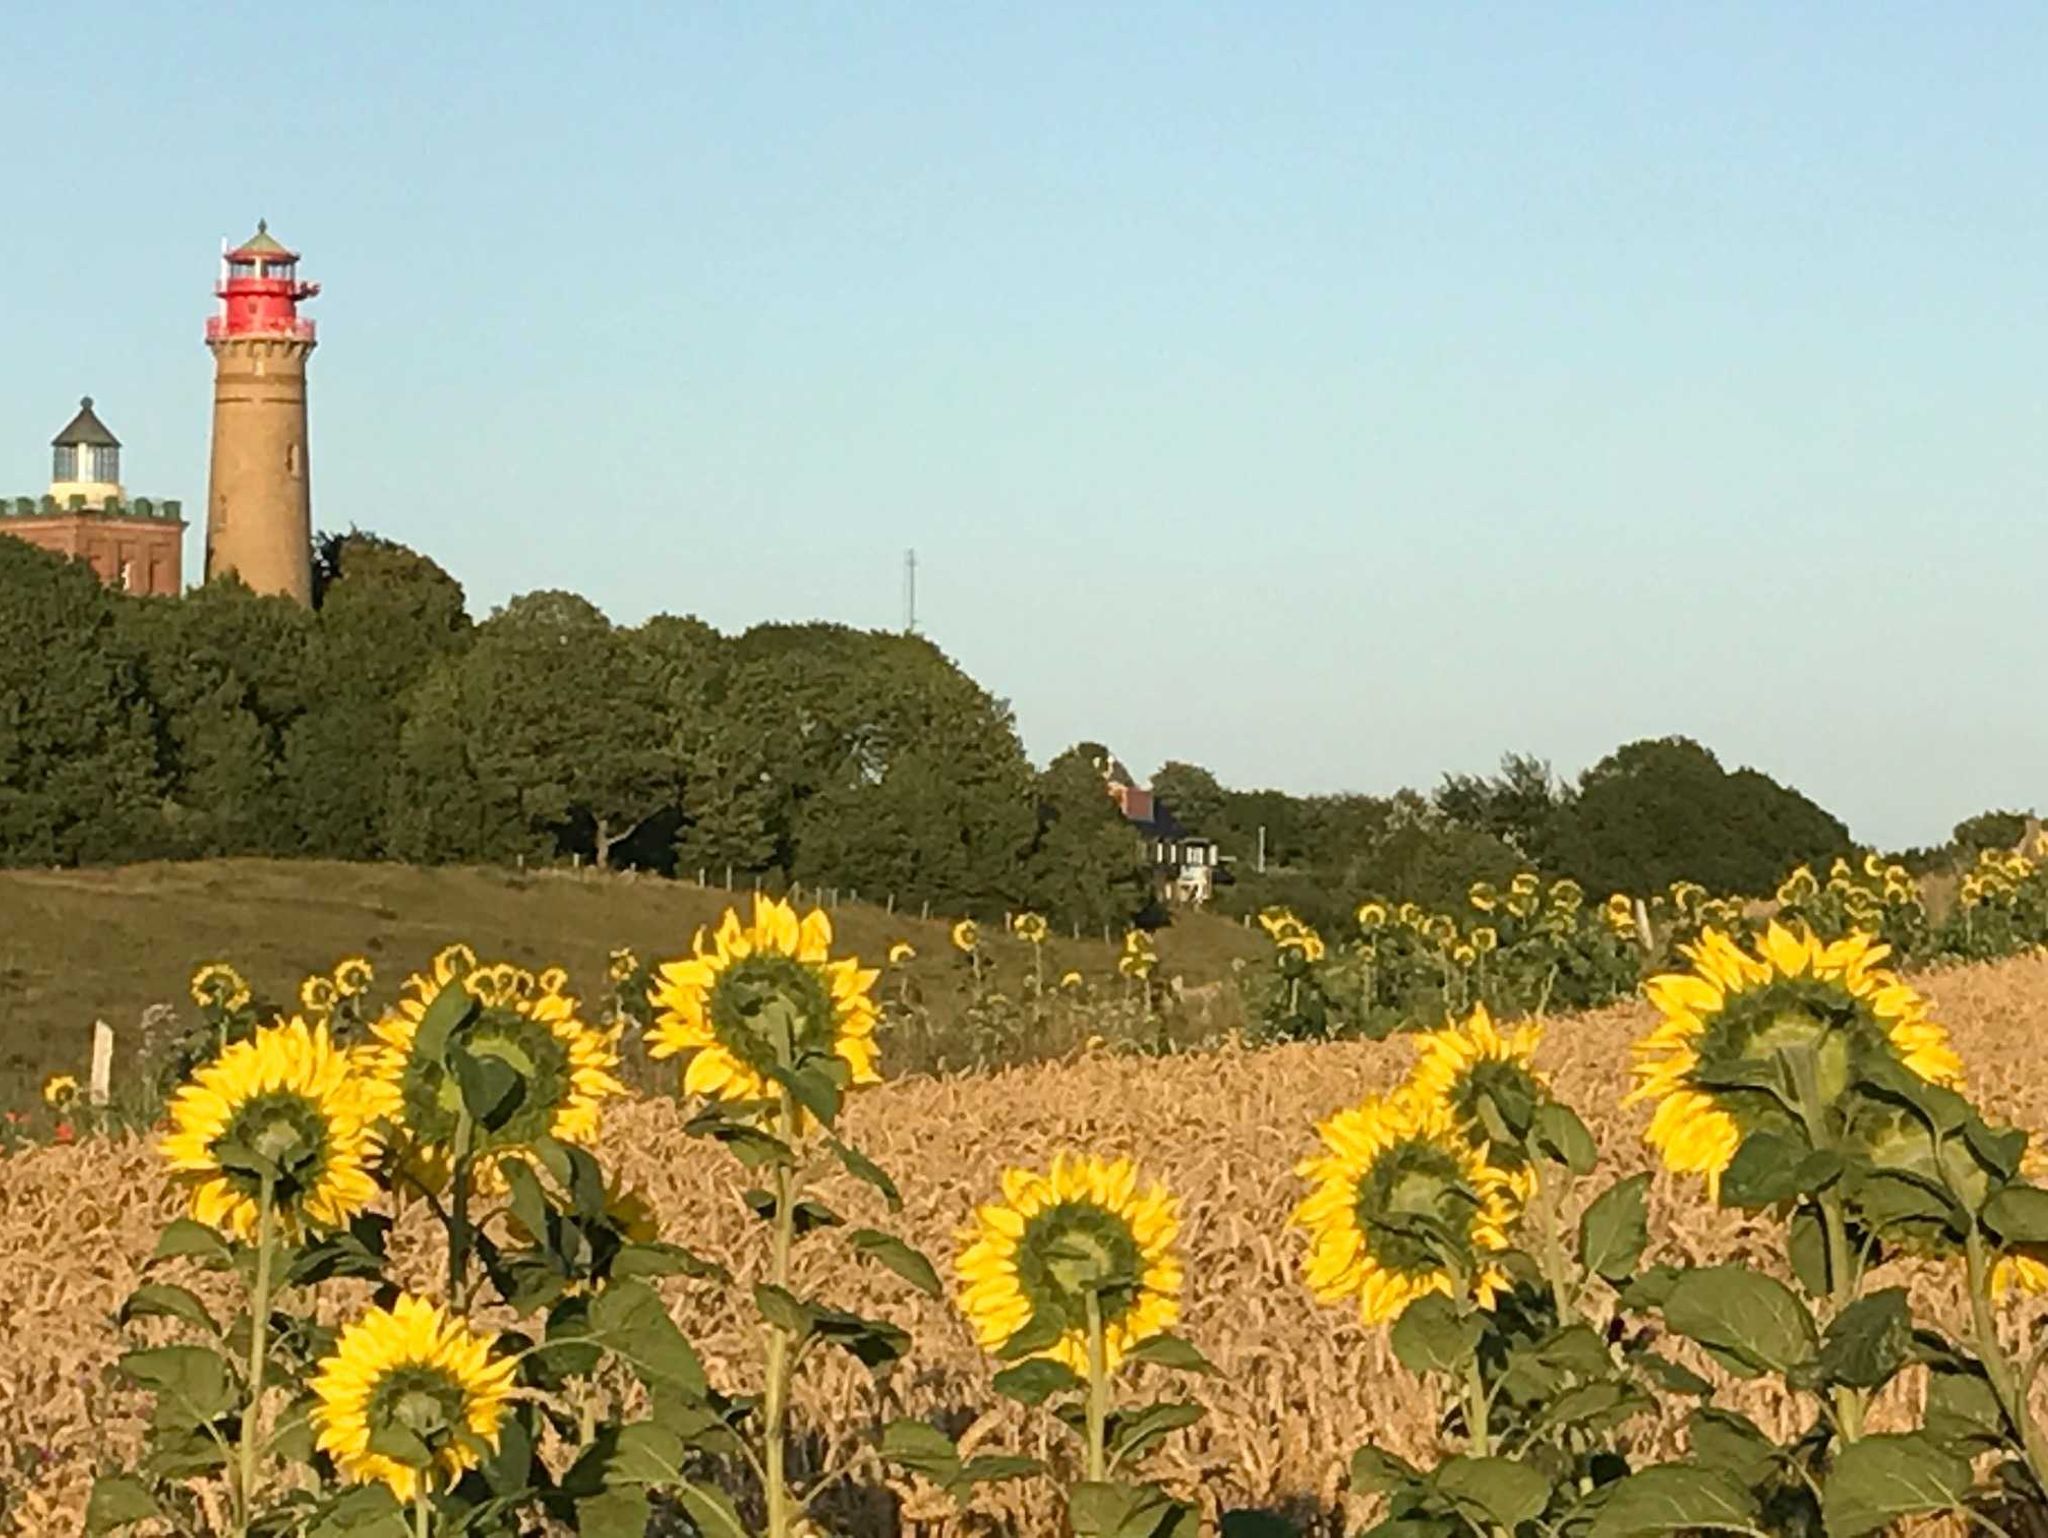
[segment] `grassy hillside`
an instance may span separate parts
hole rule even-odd
[[[155,1002],[189,1007],[185,984],[196,963],[232,960],[263,998],[289,1000],[300,978],[347,955],[366,955],[378,966],[382,995],[445,944],[463,939],[487,957],[565,966],[585,996],[603,991],[608,951],[623,944],[647,960],[685,952],[695,930],[747,895],[634,876],[246,860],[66,871],[0,871],[0,1104],[14,1104],[48,1072],[84,1062],[93,1020],[104,1019],[124,1043],[133,1041],[141,1012]],[[906,981],[930,1011],[932,1033],[948,1032],[968,1002],[965,969],[947,943],[947,926],[849,903],[832,910],[842,944],[876,965],[898,939],[917,947]],[[1193,915],[1157,936],[1162,974],[1198,986],[1226,975],[1232,957],[1258,953],[1257,938],[1227,921]],[[1066,938],[1047,945],[1047,970],[1079,969],[1106,988],[1115,973],[1113,947]],[[999,986],[1022,976],[1028,949],[985,928]],[[904,1067],[926,1067],[929,1039]]]

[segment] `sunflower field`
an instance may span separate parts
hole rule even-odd
[[[1307,925],[1268,915],[1287,1018],[1408,996],[1403,947],[1451,957],[1433,1026],[1386,1041],[1278,1043],[1164,1057],[1092,1044],[1062,1062],[975,1076],[891,1081],[887,969],[839,952],[828,917],[763,898],[664,958],[617,953],[588,1005],[558,968],[531,972],[451,946],[387,991],[360,957],[305,981],[291,1010],[260,1009],[227,963],[201,968],[160,1122],[146,1136],[86,1123],[74,1083],[51,1087],[85,1134],[0,1165],[14,1304],[0,1328],[0,1511],[16,1531],[216,1535],[749,1535],[1040,1532],[1111,1538],[1371,1532],[1382,1538],[1646,1538],[1685,1531],[1851,1538],[1910,1522],[2022,1535],[2048,1514],[2048,1433],[2037,1415],[2048,1205],[2028,1129],[2048,1108],[2027,1056],[2048,1018],[2048,960],[1906,978],[1877,932],[1818,926],[1824,883],[1755,921],[1691,888],[1654,903],[1590,905],[1566,883],[1476,892],[1454,939],[1425,914],[1365,913],[1342,959]],[[1155,1010],[1152,942],[1132,934],[1103,1007]],[[1555,1024],[1605,972],[1659,957],[1636,1002]],[[2033,871],[2004,866],[1967,904],[2024,925]],[[1080,1008],[1041,964],[1021,1004]],[[951,943],[978,986],[985,936],[964,926]],[[1045,939],[1025,914],[1009,926],[1034,951]]]
[[[1595,1007],[1632,995],[1643,980],[1674,964],[1709,931],[1755,937],[1774,919],[1831,939],[1863,934],[1883,942],[1896,964],[1920,967],[2017,955],[2048,944],[2048,834],[2027,850],[1983,850],[1938,917],[1921,886],[1902,865],[1869,854],[1858,864],[1837,858],[1823,878],[1804,865],[1787,874],[1769,904],[1713,894],[1695,882],[1681,881],[1644,899],[1618,892],[1592,907],[1578,883],[1522,871],[1503,887],[1476,882],[1460,912],[1433,911],[1415,902],[1369,898],[1357,907],[1355,932],[1332,942],[1286,909],[1269,909],[1258,918],[1273,951],[1243,979],[1249,1014],[1260,1039],[1382,1038],[1396,1031],[1428,1028],[1479,1004],[1508,1019]]]

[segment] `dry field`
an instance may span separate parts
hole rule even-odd
[[[1297,1186],[1290,1172],[1316,1118],[1402,1074],[1407,1050],[1396,1041],[1151,1059],[1105,1055],[964,1079],[900,1081],[856,1103],[847,1130],[898,1176],[908,1205],[900,1223],[943,1264],[951,1260],[954,1230],[1006,1160],[1039,1160],[1064,1144],[1131,1153],[1168,1180],[1185,1203],[1189,1287],[1184,1330],[1223,1370],[1203,1391],[1212,1415],[1162,1453],[1159,1467],[1210,1506],[1257,1505],[1305,1517],[1341,1512],[1340,1469],[1349,1449],[1371,1437],[1412,1455],[1427,1448],[1435,1406],[1353,1319],[1314,1308],[1296,1279],[1297,1242],[1282,1226]],[[103,1382],[117,1343],[109,1315],[134,1282],[164,1208],[146,1144],[43,1149],[0,1165],[0,1451],[0,1477],[18,1480],[39,1464],[34,1487],[14,1504],[20,1533],[75,1533],[94,1461],[135,1445],[135,1406]],[[2048,958],[2037,957],[1922,979],[1957,1039],[1988,1111],[2024,1124],[2048,1126]],[[610,1123],[611,1155],[656,1197],[670,1236],[713,1254],[753,1253],[736,1168],[720,1151],[682,1136],[668,1104],[631,1106]],[[861,1270],[828,1258],[805,1282],[900,1319],[920,1343],[890,1388],[895,1406],[965,1424],[993,1403],[989,1373],[958,1321],[881,1272]],[[1644,1167],[1638,1111],[1619,1109],[1629,1042],[1642,1025],[1641,1009],[1623,1008],[1553,1024],[1544,1055],[1559,1087],[1601,1136],[1609,1177]],[[914,1493],[901,1509],[873,1490],[845,1515],[849,1531],[945,1534],[1052,1530],[1045,1487],[1026,1482],[984,1494],[977,1518],[959,1519]],[[1652,1258],[1767,1257],[1772,1236],[1733,1216],[1704,1210],[1695,1191],[1659,1181]],[[736,1318],[701,1284],[677,1288],[676,1312],[726,1382],[744,1382],[754,1359]],[[811,1422],[828,1441],[867,1414],[858,1368],[831,1362],[811,1377]],[[1921,1269],[1909,1278],[1921,1307],[1943,1319],[1961,1304],[1950,1277]],[[971,1436],[1043,1450],[1018,1410],[1003,1407]],[[1725,1399],[1781,1424],[1795,1411],[1748,1388]],[[835,1192],[843,1211],[879,1218],[865,1187]],[[1646,1427],[1646,1442],[1668,1437],[1668,1428]]]

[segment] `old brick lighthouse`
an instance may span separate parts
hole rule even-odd
[[[232,571],[253,590],[311,603],[311,525],[306,366],[316,341],[313,321],[298,316],[297,304],[318,294],[318,285],[298,280],[298,255],[278,242],[261,222],[254,237],[224,256],[219,312],[207,320],[205,335],[216,365],[204,570],[207,580]]]

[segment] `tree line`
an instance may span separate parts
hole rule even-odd
[[[1149,904],[1152,884],[1137,841],[1105,791],[1095,749],[1078,747],[1034,769],[1007,709],[924,638],[820,624],[762,625],[730,638],[694,618],[663,616],[625,627],[569,592],[532,592],[473,622],[459,584],[427,556],[359,532],[321,542],[311,610],[219,581],[175,599],[130,597],[104,589],[84,567],[0,538],[0,864],[47,865],[244,855],[477,863],[566,860],[850,891],[955,915],[1031,908],[1087,929],[1129,922]]]
[[[752,884],[830,887],[952,915],[1031,910],[1093,930],[1145,916],[1153,883],[1138,841],[1103,788],[1104,747],[1079,743],[1039,770],[1027,758],[1009,710],[923,638],[822,624],[763,624],[731,637],[694,618],[664,615],[623,627],[574,593],[535,591],[474,622],[459,583],[425,555],[366,533],[321,541],[311,610],[220,581],[171,600],[108,592],[82,566],[0,538],[0,863],[41,865],[245,855],[482,864],[576,860]],[[1683,878],[1722,893],[1765,895],[1786,869],[1852,851],[1845,824],[1797,790],[1677,736],[1625,744],[1571,782],[1531,755],[1509,753],[1493,775],[1448,774],[1432,792],[1319,795],[1228,788],[1200,765],[1170,761],[1152,778],[1156,796],[1188,830],[1214,838],[1231,861],[1220,904],[1233,913],[1279,904],[1334,922],[1369,894],[1454,904],[1472,883],[1532,868],[1604,892],[1650,893]],[[1910,852],[1916,869],[2019,840],[2025,815],[1997,811],[1960,824],[1949,850]]]

